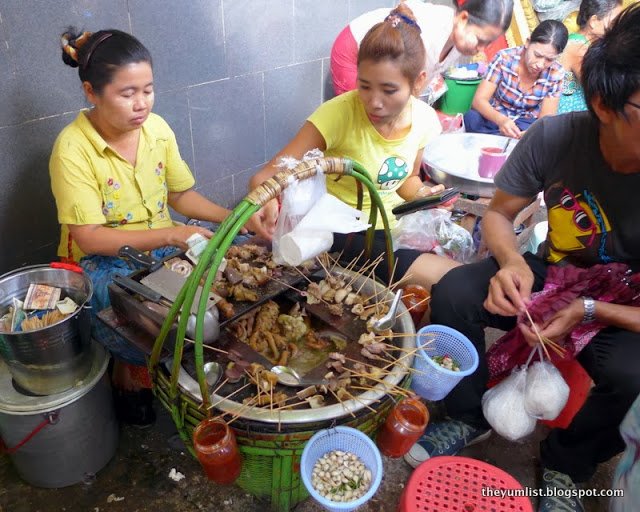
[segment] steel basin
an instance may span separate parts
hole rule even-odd
[[[423,155],[423,163],[426,164],[428,174],[434,182],[450,187],[457,187],[464,193],[472,195],[490,198],[494,195],[496,189],[492,178],[480,177],[478,173],[478,161],[480,154],[480,149],[484,147],[505,147],[509,141],[507,151],[509,155],[517,143],[518,140],[496,135],[469,133],[452,133],[441,135],[432,140],[425,148]]]

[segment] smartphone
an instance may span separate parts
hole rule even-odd
[[[440,193],[417,199],[403,203],[392,209],[392,213],[398,217],[404,215],[425,209],[434,208],[446,203],[460,193],[459,188],[453,187],[444,190]]]

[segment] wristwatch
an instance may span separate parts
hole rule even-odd
[[[582,297],[584,309],[584,314],[583,318],[582,323],[587,323],[595,321],[595,303],[594,299],[590,297],[585,296]]]

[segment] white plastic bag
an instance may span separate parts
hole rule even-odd
[[[348,205],[332,195],[324,194],[292,230],[280,238],[280,255],[287,264],[296,266],[307,260],[312,258],[325,251],[329,250],[333,243],[333,233],[345,233],[358,232],[367,229],[370,225],[359,220],[364,216],[363,212]]]
[[[556,419],[564,408],[567,402],[569,394],[569,387],[556,367],[548,361],[540,361],[534,363],[529,366],[527,373],[524,396],[524,406],[528,414],[537,419],[552,420]]]
[[[422,252],[432,252],[439,255],[448,257],[460,262],[465,263],[471,262],[475,254],[473,240],[469,232],[451,220],[451,213],[445,209],[434,209],[421,210],[401,217],[397,224],[392,230],[392,235],[394,250],[403,248],[418,250]]]
[[[524,392],[527,374],[527,370],[524,366],[522,369],[515,368],[511,375],[485,393],[482,399],[482,408],[485,418],[497,433],[509,440],[516,441],[523,438],[532,433],[536,425],[536,419],[530,416],[524,408]]]
[[[281,254],[280,242],[283,236],[292,231],[313,206],[326,192],[326,182],[324,173],[318,172],[315,176],[300,181],[296,180],[291,182],[281,195],[281,206],[272,241],[273,260],[278,264],[286,263]],[[279,164],[281,168],[290,169],[295,167],[300,161],[293,158],[282,158]],[[303,156],[303,161],[323,157],[322,151],[312,150]]]

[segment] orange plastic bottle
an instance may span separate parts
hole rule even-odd
[[[400,401],[390,412],[377,437],[377,444],[380,450],[384,455],[394,458],[400,457],[407,453],[425,431],[429,418],[429,413],[424,403],[415,397],[408,397]]]
[[[402,301],[409,311],[417,329],[428,307],[430,294],[425,288],[419,285],[412,285],[404,286]]]
[[[193,443],[196,454],[208,478],[213,481],[220,484],[229,484],[234,482],[240,474],[242,466],[242,460],[233,430],[223,421],[210,418],[201,421],[194,431],[193,438]]]

